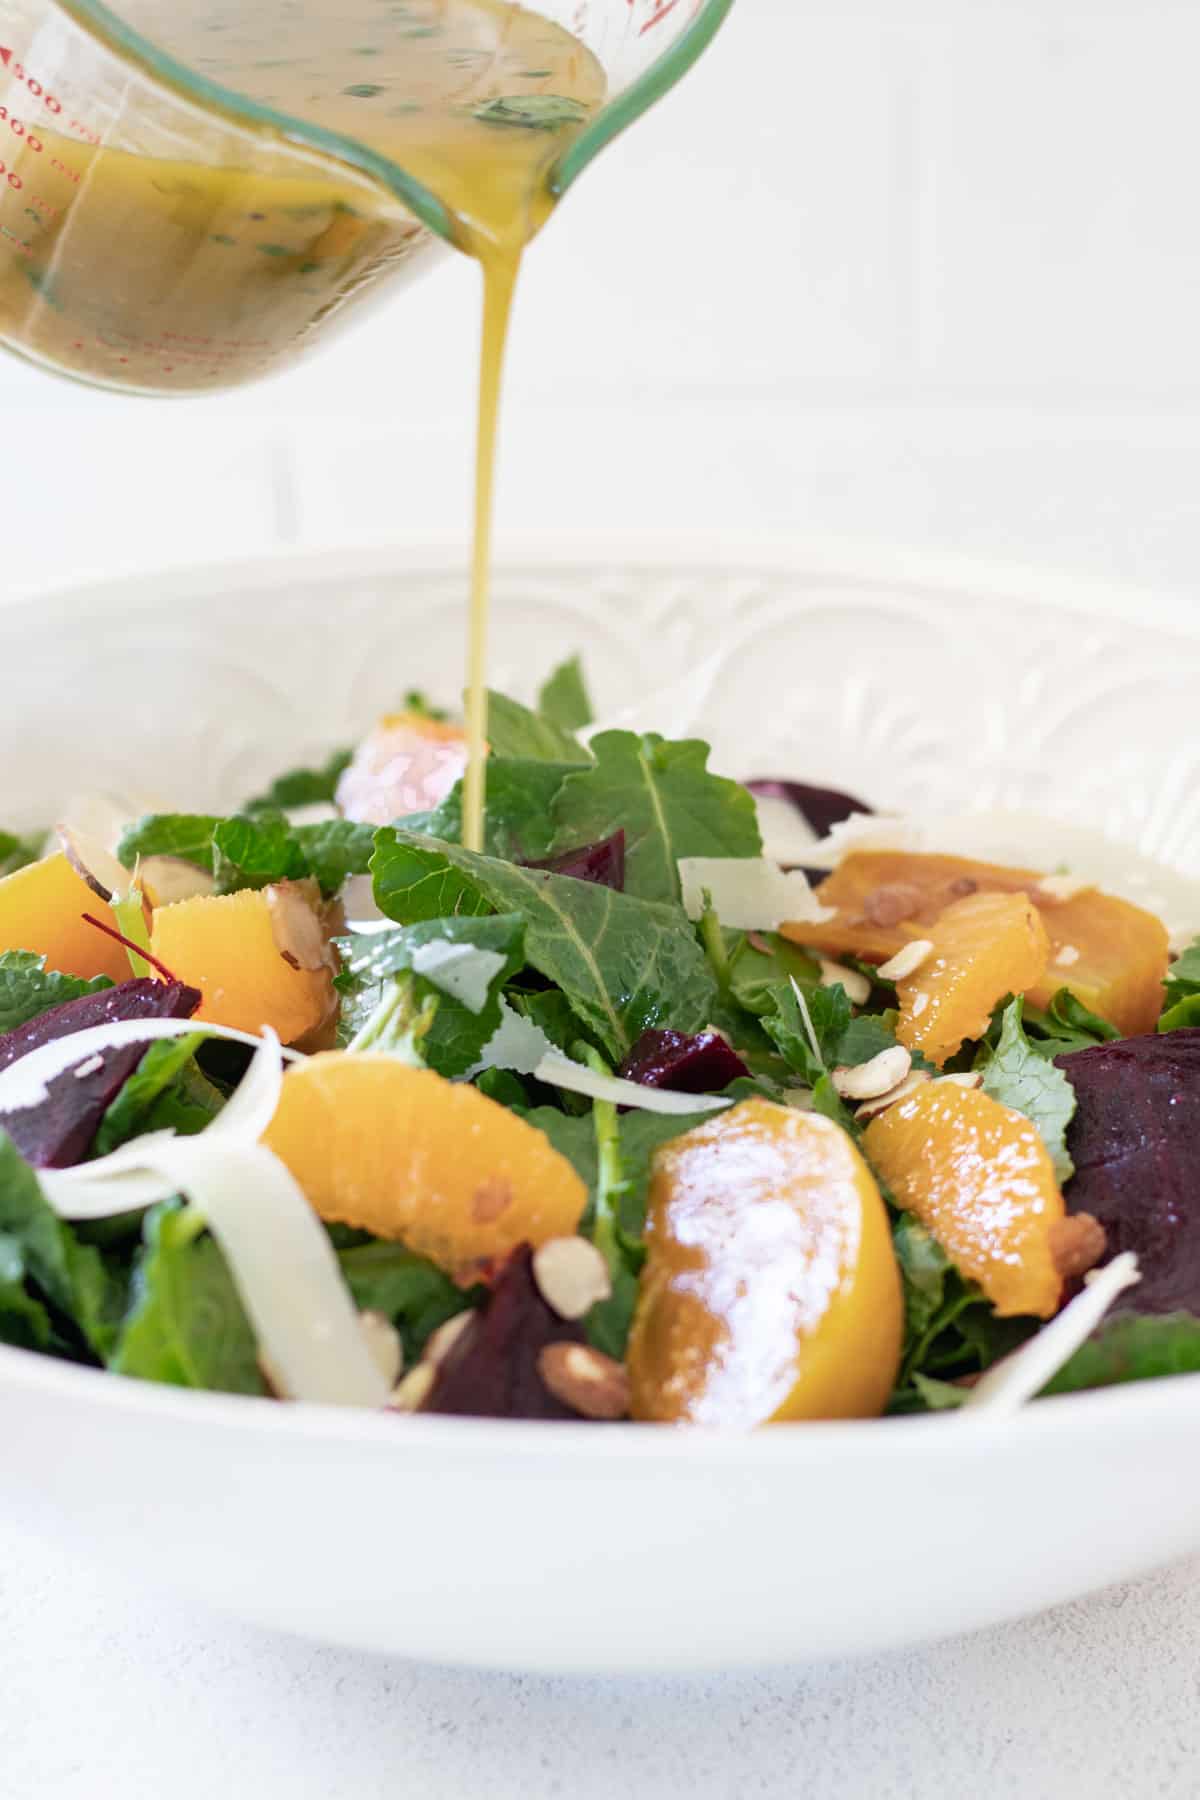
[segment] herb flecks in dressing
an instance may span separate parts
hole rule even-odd
[[[120,18],[212,87],[211,122],[197,112],[194,138],[180,155],[178,119],[165,131],[148,114],[131,139],[120,122],[44,119],[34,140],[4,148],[19,186],[0,187],[0,338],[32,359],[85,380],[154,394],[220,389],[286,365],[304,349],[312,329],[398,271],[428,242],[428,234],[394,192],[335,153],[321,154],[283,138],[270,121],[248,124],[222,90],[351,141],[393,164],[445,208],[458,247],[481,262],[485,290],[468,694],[472,756],[464,823],[467,844],[482,845],[486,642],[496,416],[509,312],[522,251],[552,210],[549,170],[606,97],[606,76],[597,59],[565,29],[507,0],[357,0],[336,8],[324,0],[222,0],[198,9],[169,0],[124,0]]]

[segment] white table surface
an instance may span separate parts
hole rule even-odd
[[[0,1793],[8,1800],[213,1800],[398,1800],[616,1800],[687,1796],[692,1800],[958,1800],[1107,1800],[1192,1800],[1200,1789],[1200,1561],[1031,1621],[904,1655],[751,1676],[623,1681],[534,1678],[444,1670],[315,1646],[196,1614],[171,1600],[131,1591],[71,1558],[17,1538],[0,1528]]]

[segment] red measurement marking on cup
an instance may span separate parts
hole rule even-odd
[[[651,14],[640,27],[638,35],[643,36],[664,20],[678,6],[679,0],[654,0],[654,8]]]
[[[0,128],[6,126],[9,132],[19,139],[23,139],[27,148],[34,153],[40,153],[45,147],[36,134],[30,131],[26,123],[18,117],[11,114],[6,106],[0,104]]]
[[[24,186],[23,180],[15,171],[10,169],[3,159],[0,159],[0,187],[6,187],[14,191],[21,191]]]
[[[0,64],[8,69],[13,78],[24,85],[31,97],[57,118],[64,113],[62,102],[28,71],[15,56],[11,48],[0,45]],[[64,122],[66,127],[92,145],[100,146],[101,135],[78,119],[71,118]],[[3,118],[10,120],[10,128],[15,130],[18,124],[26,131],[22,121],[11,121],[7,109],[3,109]],[[70,174],[76,182],[80,177],[60,163],[54,165]],[[39,139],[28,140],[33,148],[43,148]]]
[[[11,48],[0,46],[0,63],[9,69],[10,74],[27,88],[32,98],[36,99],[52,113],[57,115],[62,113],[62,105],[55,95],[47,91],[43,84],[29,74],[21,62],[16,59]]]

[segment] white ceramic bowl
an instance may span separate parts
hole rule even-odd
[[[349,1644],[450,1662],[554,1671],[734,1667],[878,1649],[1013,1617],[1136,1574],[1200,1546],[1200,1376],[1037,1404],[1012,1422],[969,1416],[775,1429],[746,1439],[650,1430],[384,1418],[163,1390],[0,1349],[0,1511],[87,1546],[96,1557],[250,1619]],[[509,559],[498,582],[496,680],[525,693],[562,652],[584,650],[602,708],[614,708],[710,657],[712,735],[726,770],[826,779],[886,804],[1022,804],[1113,828],[1152,853],[1200,869],[1200,739],[1181,741],[1200,678],[1200,614],[1145,598],[953,568],[714,545]],[[461,656],[463,582],[459,557],[412,549],[402,554],[296,559],[121,583],[0,608],[0,666],[11,673],[0,715],[1,823],[44,824],[80,786],[157,791],[181,804],[234,803],[286,762],[348,738],[413,684],[453,698]]]

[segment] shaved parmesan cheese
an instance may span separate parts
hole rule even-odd
[[[1064,870],[1084,886],[1092,885],[1157,915],[1166,925],[1174,948],[1182,949],[1200,934],[1200,881],[1182,874],[1086,826],[1055,821],[1031,812],[995,810],[970,814],[920,815],[897,817],[858,815],[836,826],[829,836],[806,853],[805,860],[810,867],[832,869],[852,851],[871,849],[954,855],[1052,874]]]
[[[411,961],[412,971],[423,976],[475,1014],[480,1013],[487,1002],[492,981],[505,965],[505,957],[497,952],[466,944],[451,943],[443,940],[427,943],[414,950]]]
[[[755,796],[758,822],[764,853],[768,860],[782,864],[808,863],[811,847],[817,843],[817,835],[808,825],[798,807],[790,801],[777,796],[759,794]]]
[[[46,1043],[0,1071],[0,1116],[45,1103],[49,1081],[96,1053],[162,1038],[182,1037],[197,1034],[243,1043],[257,1049],[265,1040],[240,1030],[193,1019],[124,1020],[92,1028]],[[284,1049],[281,1053],[287,1060],[304,1061],[301,1052]]]
[[[316,1403],[383,1407],[389,1388],[364,1339],[356,1309],[325,1228],[287,1167],[256,1140],[276,1110],[284,1063],[277,1039],[265,1040],[234,1098],[207,1131],[190,1139],[159,1132],[132,1141],[109,1156],[73,1169],[38,1173],[49,1205],[64,1219],[94,1219],[142,1208],[182,1192],[202,1217],[223,1251],[262,1353],[291,1397]]]
[[[383,1407],[390,1388],[369,1350],[359,1326],[358,1314],[326,1231],[289,1169],[266,1147],[241,1143],[208,1143],[206,1134],[199,1139],[180,1139],[156,1153],[159,1169],[190,1197],[222,1249],[260,1347],[282,1379],[284,1391],[296,1399],[320,1404]]]
[[[484,1048],[480,1061],[463,1079],[471,1080],[489,1068],[507,1070],[520,1074],[534,1074],[543,1060],[556,1054],[556,1048],[545,1032],[511,1007],[507,1000],[501,995],[501,1023]]]
[[[683,903],[689,918],[698,919],[703,915],[705,890],[711,897],[712,905],[722,925],[736,930],[773,930],[788,922],[822,923],[836,915],[819,905],[802,870],[786,872],[769,860],[752,858],[684,858],[679,861]]]
[[[464,1079],[472,1079],[489,1067],[532,1076],[540,1082],[593,1099],[670,1116],[721,1110],[732,1103],[723,1097],[697,1096],[643,1086],[617,1077],[600,1075],[564,1056],[541,1029],[514,1011],[503,998],[501,1025],[485,1047],[481,1061]]]
[[[678,1116],[722,1110],[734,1103],[726,1097],[687,1094],[659,1088],[648,1087],[616,1077],[601,1075],[553,1051],[541,1061],[533,1072],[538,1081],[590,1098],[667,1116]]]
[[[968,1392],[963,1409],[986,1408],[1010,1413],[1037,1396],[1089,1337],[1119,1296],[1141,1279],[1135,1252],[1125,1252],[1101,1269],[1091,1271],[1084,1279],[1084,1290],[1048,1324],[1018,1350],[993,1366]]]
[[[222,1139],[255,1143],[261,1138],[274,1117],[281,1096],[284,1068],[284,1052],[274,1031],[266,1027],[263,1036],[263,1047],[252,1060],[234,1094],[203,1134],[207,1142]]]

